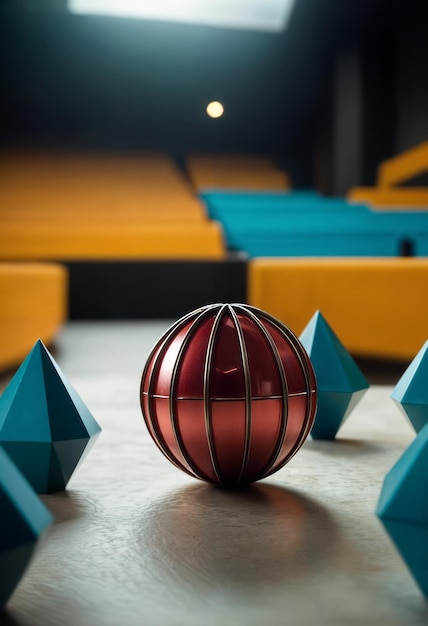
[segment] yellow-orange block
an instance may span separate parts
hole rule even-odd
[[[408,150],[403,152],[396,156],[381,163],[378,169],[377,184],[382,187],[389,187],[401,184],[419,175],[428,171],[428,141],[420,144]]]
[[[66,269],[59,264],[17,263],[0,263],[0,369],[5,369],[19,365],[39,337],[45,343],[49,344],[54,338],[68,314],[68,278]]]
[[[423,187],[413,188],[362,187],[355,187],[348,192],[347,199],[351,202],[369,204],[373,209],[390,211],[393,210],[428,210],[428,188]]]
[[[383,358],[412,359],[428,337],[428,258],[318,258],[288,259],[260,258],[251,260],[249,267],[249,303],[269,312],[284,322],[298,335],[317,309],[321,311],[349,351],[356,355]]]
[[[199,191],[206,189],[229,189],[252,190],[287,190],[291,185],[289,177],[287,173],[277,168],[273,160],[269,158],[252,156],[236,155],[195,155],[187,158],[187,169],[190,180],[194,188]]]
[[[0,230],[0,258],[4,260],[55,260],[134,259],[138,260],[149,259],[222,259],[225,255],[222,227],[216,222],[206,222],[202,224],[162,223],[151,223],[143,225],[129,224],[80,223],[70,224],[59,221],[55,223],[5,223]]]

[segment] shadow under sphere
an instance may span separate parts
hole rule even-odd
[[[231,491],[207,485],[195,485],[169,494],[142,512],[136,534],[139,549],[145,561],[149,560],[150,567],[163,570],[158,574],[170,576],[193,585],[254,587],[294,581],[298,577],[309,576],[316,569],[325,567],[334,556],[334,546],[338,544],[336,524],[326,509],[314,501],[298,493],[265,483],[261,483],[240,491]]]

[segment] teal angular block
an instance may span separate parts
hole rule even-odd
[[[416,432],[419,432],[428,422],[428,342],[427,340],[421,349],[400,378],[391,394],[391,397],[409,420]]]
[[[15,589],[26,569],[34,553],[39,540],[52,522],[52,517],[22,474],[4,451],[0,447],[0,609],[6,604]]]
[[[41,341],[39,340],[28,355],[5,390],[0,400],[0,444],[7,452],[33,487],[39,493],[48,493],[65,489],[74,471],[86,456],[101,429],[85,405]]]
[[[369,384],[356,363],[321,313],[317,311],[311,319],[300,336],[300,340],[311,360],[316,376],[318,388],[318,407],[311,435],[315,439],[334,439],[340,427],[367,391]]]
[[[426,496],[428,489],[428,423],[419,433],[386,476],[383,484],[376,511],[383,525],[424,595],[428,597],[428,500]]]

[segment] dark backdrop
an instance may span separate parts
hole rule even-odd
[[[64,149],[167,151],[180,159],[195,151],[265,153],[273,155],[290,171],[296,186],[316,185],[325,190],[343,192],[342,187],[373,180],[377,161],[426,138],[428,101],[427,76],[428,56],[424,6],[422,2],[395,0],[297,0],[288,30],[280,35],[157,22],[68,14],[64,0],[4,0],[0,5],[0,57],[1,69],[0,136],[4,147],[52,147]],[[205,113],[205,105],[214,98],[223,101],[226,114],[219,120],[210,120]]]

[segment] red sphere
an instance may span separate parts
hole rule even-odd
[[[231,486],[253,482],[273,473],[286,464],[302,445],[312,427],[316,408],[316,380],[310,360],[299,340],[285,325],[265,312],[247,305],[237,304],[215,304],[195,310],[177,321],[160,339],[149,356],[142,377],[140,395],[142,412],[148,429],[156,444],[173,464],[195,477],[216,484]]]

